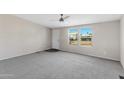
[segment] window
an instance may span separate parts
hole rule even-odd
[[[70,28],[72,29],[69,29],[68,33],[69,37],[69,44],[72,45],[77,45],[78,43],[78,29],[74,28]]]
[[[80,45],[82,45],[91,46],[92,44],[92,30],[89,28],[80,28]]]
[[[92,46],[92,29],[87,27],[88,28],[70,28],[68,31],[69,44],[72,45],[78,45],[79,44],[83,46]]]

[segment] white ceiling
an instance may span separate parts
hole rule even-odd
[[[53,20],[58,20],[60,17],[60,15],[56,14],[16,14],[15,16],[28,20],[41,25],[51,28],[56,28],[70,26],[81,25],[86,24],[97,23],[111,21],[118,20],[123,16],[120,14],[66,14],[63,16],[71,16],[64,22],[55,21]]]

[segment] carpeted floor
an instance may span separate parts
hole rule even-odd
[[[3,79],[115,79],[119,78],[119,75],[124,75],[124,70],[121,65],[120,62],[112,61],[109,60],[92,57],[76,54],[65,52],[60,51],[58,52],[43,52],[31,54],[23,56],[0,61],[0,78]]]

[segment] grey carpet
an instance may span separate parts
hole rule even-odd
[[[58,52],[43,52],[31,54],[23,56],[0,61],[0,78],[3,79],[118,79],[119,77],[119,75],[124,75],[124,71],[120,63],[121,62],[112,61],[98,58],[81,55],[70,53],[60,51]]]

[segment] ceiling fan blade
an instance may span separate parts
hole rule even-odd
[[[66,16],[62,18],[64,19],[64,20],[69,18],[71,16]]]

